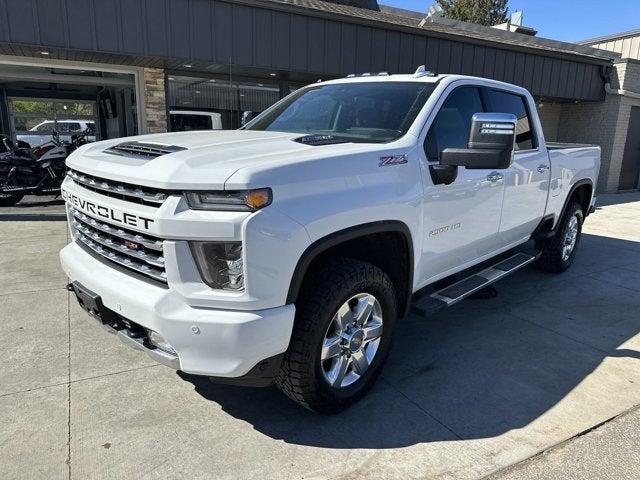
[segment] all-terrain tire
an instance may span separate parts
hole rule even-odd
[[[386,273],[372,264],[349,258],[338,258],[310,272],[305,280],[305,286],[296,305],[297,311],[292,337],[275,383],[288,397],[308,409],[318,413],[329,414],[341,411],[360,399],[376,382],[390,349],[393,329],[397,318],[397,304],[395,287]],[[351,385],[335,388],[325,380],[322,369],[321,351],[327,330],[339,308],[353,296],[360,293],[366,293],[374,296],[380,304],[383,320],[383,331],[377,351],[365,373]]]
[[[558,227],[554,236],[546,240],[537,242],[537,246],[542,252],[541,256],[536,263],[541,270],[554,273],[559,273],[563,272],[569,268],[573,262],[578,246],[581,234],[584,217],[581,205],[575,201],[568,205],[560,221]],[[570,232],[573,219],[577,222],[577,236],[573,247],[568,256],[563,253],[566,246],[567,239]]]
[[[24,196],[25,195],[19,194],[11,194],[13,195],[5,194],[0,194],[0,206],[12,206],[16,204],[21,201]]]

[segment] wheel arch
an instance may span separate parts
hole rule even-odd
[[[412,293],[414,269],[414,254],[412,236],[409,228],[404,222],[393,220],[367,223],[351,227],[331,233],[313,242],[303,253],[297,263],[292,276],[286,300],[287,304],[296,302],[302,289],[307,274],[313,266],[315,262],[334,253],[338,255],[347,247],[351,250],[360,243],[377,239],[393,238],[398,239],[402,238],[404,258],[397,258],[397,268],[389,268],[393,263],[389,255],[384,259],[379,257],[372,259],[370,255],[356,253],[353,257],[372,263],[381,268],[391,277],[397,290],[398,300],[398,316],[403,317],[408,311]],[[382,248],[385,246],[383,242],[378,248]]]

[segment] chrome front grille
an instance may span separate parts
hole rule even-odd
[[[166,284],[165,261],[163,255],[163,248],[161,239],[147,235],[142,235],[135,232],[111,225],[95,219],[73,208],[69,208],[69,220],[75,239],[97,254],[112,262],[155,280]]]
[[[158,207],[167,199],[171,192],[110,180],[97,177],[73,170],[69,170],[67,174],[75,183],[85,188],[110,197],[117,198],[127,201],[152,206]]]

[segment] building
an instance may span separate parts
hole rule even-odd
[[[552,140],[603,143],[603,167],[599,190],[614,191],[619,187],[622,157],[619,148],[620,109],[614,114],[616,99],[610,101],[605,85],[615,90],[623,88],[615,82],[620,53],[487,27],[441,19],[425,19],[425,14],[382,6],[374,0],[3,0],[0,4],[0,129],[13,135],[45,119],[95,118],[99,139],[170,129],[169,110],[199,110],[220,113],[224,128],[238,128],[245,112],[258,112],[304,84],[354,73],[374,72],[407,73],[424,63],[431,71],[485,76],[521,85],[529,89],[537,99],[546,135]],[[601,118],[580,118],[582,111],[596,112]]]
[[[610,139],[601,139],[611,151],[609,156],[611,160],[610,169],[610,184],[608,190],[629,190],[638,188],[640,175],[640,30],[636,30],[583,41],[581,44],[618,53],[622,56],[613,62],[613,69],[605,85],[606,97],[602,109],[609,120],[606,128],[612,131]],[[577,108],[573,115],[579,116],[583,113]],[[592,123],[588,128],[592,130],[597,130]],[[617,177],[618,184],[614,185]]]

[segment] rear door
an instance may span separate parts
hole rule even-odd
[[[429,279],[446,276],[498,249],[497,240],[504,189],[504,184],[499,172],[491,170],[469,170],[459,166],[456,180],[448,185],[434,184],[428,166],[439,162],[440,154],[444,148],[467,148],[472,116],[485,111],[480,88],[471,84],[451,88],[443,95],[444,100],[436,109],[437,113],[428,130],[424,142],[424,158],[426,165],[424,183],[424,219],[423,248],[420,267],[420,283],[426,284]]]
[[[500,242],[505,246],[518,242],[532,233],[543,217],[546,205],[550,175],[550,165],[548,153],[545,146],[539,144],[537,125],[532,114],[535,105],[525,96],[497,88],[486,88],[485,93],[489,112],[514,114],[517,118],[515,151],[513,164],[505,172],[505,188],[500,229]]]

